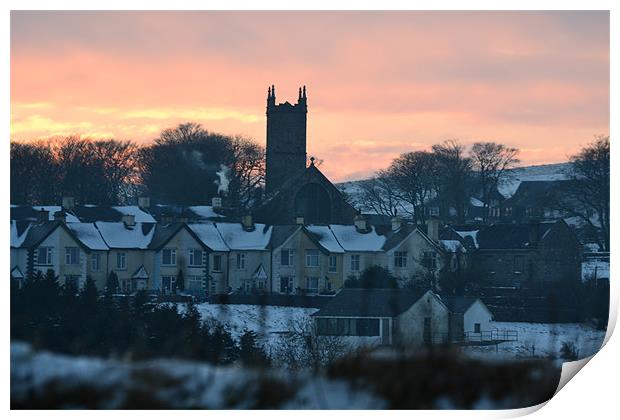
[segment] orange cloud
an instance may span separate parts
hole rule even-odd
[[[323,170],[336,181],[366,175],[383,167],[401,152],[423,149],[447,138],[458,138],[467,143],[484,139],[499,141],[521,148],[524,163],[560,162],[597,134],[609,132],[609,13],[585,12],[102,12],[12,12],[11,17],[11,137],[18,140],[72,133],[107,136],[146,142],[153,140],[161,129],[194,120],[212,131],[249,136],[265,144],[265,86],[276,83],[278,101],[295,100],[299,84],[309,85],[308,152],[324,159]]]

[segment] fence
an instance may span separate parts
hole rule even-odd
[[[464,335],[464,341],[469,342],[480,342],[503,341],[518,341],[518,332],[511,330],[492,330],[490,331],[482,331],[478,333],[474,332],[466,332]]]

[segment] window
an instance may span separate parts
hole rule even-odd
[[[306,267],[318,267],[319,265],[319,251],[317,250],[306,250]]]
[[[122,252],[118,252],[117,255],[116,268],[120,270],[123,270],[127,268],[126,263],[126,254]]]
[[[330,255],[328,261],[328,272],[332,273],[336,273],[337,271],[337,256],[335,255]]]
[[[474,332],[477,333],[481,333],[481,324],[479,323],[475,323],[474,326]]]
[[[504,210],[504,215],[507,217],[511,217],[513,212],[513,211],[512,207],[506,207]]]
[[[245,269],[245,254],[241,253],[239,254],[237,254],[236,261],[236,265],[237,269]]]
[[[282,249],[280,253],[281,260],[280,264],[282,265],[280,266],[293,266],[294,264],[294,249]]]
[[[37,251],[37,264],[40,265],[51,265],[52,263],[52,248],[50,247],[40,247]]]
[[[193,291],[202,291],[203,289],[203,279],[201,276],[195,275],[191,275],[187,277],[187,286],[188,290]]]
[[[176,276],[162,276],[162,288],[165,293],[171,293],[176,291]]]
[[[203,262],[203,251],[200,249],[189,249],[189,266],[202,266]]]
[[[284,276],[285,277],[280,277],[280,293],[287,294],[289,294],[293,292],[293,279],[292,277]]]
[[[80,277],[79,275],[65,275],[65,285],[66,287],[70,287],[74,289],[79,289]]]
[[[515,255],[513,261],[513,269],[516,275],[518,272],[518,274],[523,273],[524,270],[525,262],[524,256],[520,255]]]
[[[319,278],[317,277],[307,277],[306,280],[306,292],[311,294],[314,293],[314,294],[318,293],[318,288]]]
[[[491,207],[490,210],[490,216],[493,217],[500,217],[500,208],[498,207]]]
[[[429,212],[430,216],[439,216],[439,207],[435,206],[431,206]]]
[[[93,253],[91,256],[91,270],[96,272],[100,270],[100,266],[101,254],[97,253]]]
[[[423,254],[423,258],[422,262],[423,266],[429,269],[436,269],[437,267],[437,255],[435,251],[424,251]]]
[[[405,268],[407,265],[407,252],[405,251],[396,251],[394,254],[394,266],[400,268]]]
[[[221,255],[213,255],[213,271],[218,272],[222,271],[222,259]]]
[[[317,318],[317,329],[319,335],[359,336],[379,336],[380,334],[379,319],[367,319],[345,318]]]
[[[79,265],[79,248],[75,247],[66,247],[65,250],[65,264],[68,265]]]
[[[358,254],[354,254],[356,255],[351,255],[351,259],[350,264],[351,271],[359,271],[360,269],[360,255]]]
[[[162,265],[168,266],[172,266],[176,265],[176,249],[172,248],[164,248],[162,252]]]

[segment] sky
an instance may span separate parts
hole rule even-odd
[[[430,145],[454,138],[467,145],[477,141],[495,141],[519,148],[522,165],[562,162],[598,135],[609,133],[609,12],[477,12],[473,11],[349,12],[235,12],[11,11],[11,138],[20,141],[70,134],[131,140],[143,144],[152,141],[162,129],[192,120],[210,131],[250,137],[264,146],[266,129],[265,113],[267,86],[276,85],[276,102],[296,101],[299,85],[308,86],[308,154],[323,160],[321,170],[334,181],[360,179],[386,166],[402,152],[430,149]]]

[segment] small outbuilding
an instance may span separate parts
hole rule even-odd
[[[426,291],[417,291],[406,289],[343,289],[313,316],[315,323],[317,335],[330,336],[341,336],[351,338],[356,344],[373,345],[386,345],[395,344],[411,346],[447,342],[448,337],[449,315],[448,309],[439,296],[430,290]]]
[[[441,299],[448,308],[450,312],[449,331],[449,342],[469,341],[472,339],[481,340],[484,335],[491,335],[493,315],[486,305],[479,298],[473,297],[449,296],[442,296]]]

